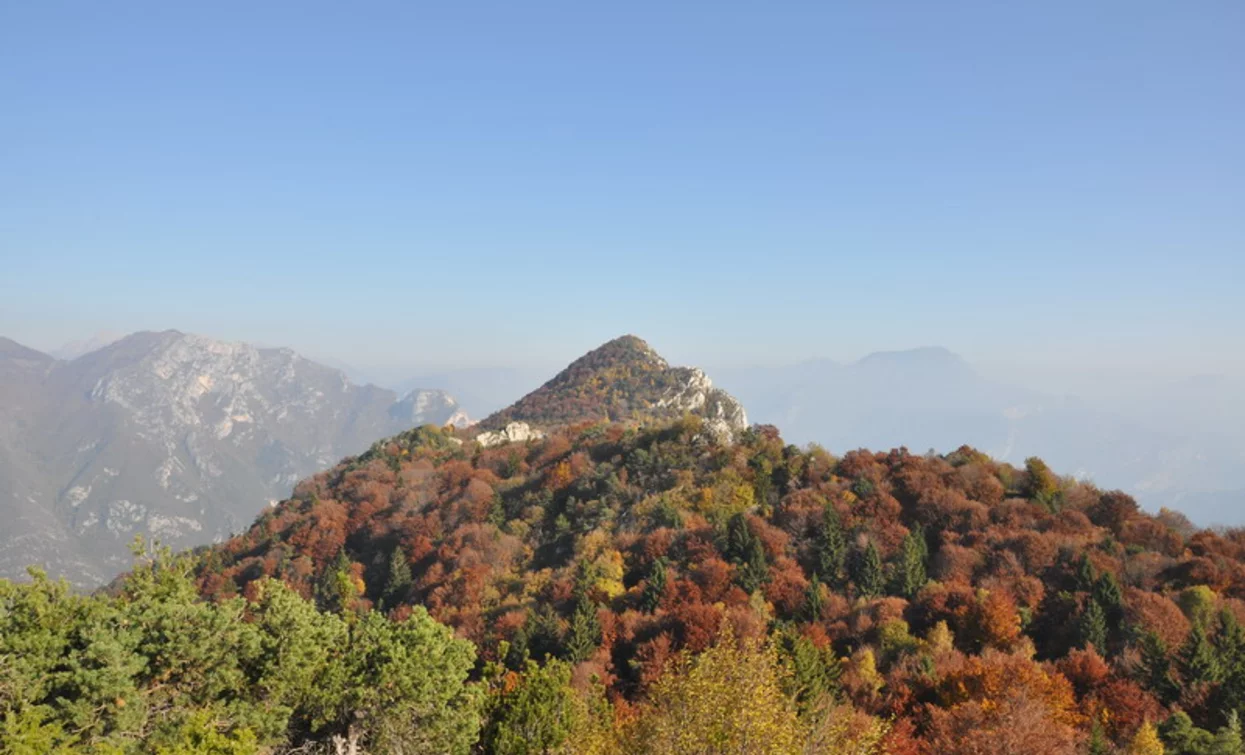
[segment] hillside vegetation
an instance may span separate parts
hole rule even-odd
[[[777,753],[936,755],[1127,753],[1242,754],[1239,716],[1245,703],[1245,533],[1199,531],[1176,512],[1145,513],[1126,495],[1060,476],[1034,457],[1019,469],[965,447],[945,455],[797,448],[768,425],[735,432],[731,441],[712,431],[713,414],[666,417],[665,388],[637,390],[630,339],[619,339],[616,353],[541,394],[544,406],[588,408],[586,420],[565,422],[572,409],[550,409],[543,439],[484,447],[467,432],[427,425],[396,436],[305,481],[240,536],[190,555],[145,563],[107,596],[76,598],[48,581],[4,586],[0,598],[0,668],[4,747],[24,752],[194,752]],[[603,396],[627,396],[625,413],[596,411]]]

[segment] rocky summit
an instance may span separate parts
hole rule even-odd
[[[509,407],[493,414],[479,424],[482,433],[477,439],[486,445],[500,443],[499,432],[524,434],[533,428],[550,427],[594,420],[618,422],[666,419],[692,414],[703,418],[706,432],[726,441],[748,426],[747,415],[741,404],[725,391],[717,388],[702,370],[689,367],[672,367],[643,340],[631,334],[610,341],[577,359],[550,380]],[[521,423],[529,428],[513,427],[514,423]]]

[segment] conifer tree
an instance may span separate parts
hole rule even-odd
[[[825,601],[822,591],[822,585],[818,576],[815,572],[806,591],[806,613],[809,621],[815,622],[820,621],[824,607]]]
[[[388,577],[380,605],[381,609],[390,609],[402,603],[405,599],[413,581],[410,566],[403,549],[398,545],[391,554],[388,566]]]
[[[857,594],[863,597],[876,597],[882,595],[884,591],[885,581],[880,554],[873,543],[869,542],[864,550],[858,551],[852,562],[852,580],[856,586]]]
[[[894,593],[907,598],[912,598],[927,582],[926,565],[927,548],[923,531],[917,527],[905,537],[901,546],[900,558],[896,568]]]
[[[1208,639],[1204,628],[1199,624],[1195,624],[1181,650],[1180,656],[1181,670],[1188,681],[1194,683],[1212,683],[1219,680],[1221,671],[1215,651]]]
[[[1095,600],[1089,600],[1081,615],[1078,625],[1078,637],[1081,648],[1092,645],[1097,649],[1105,648],[1108,628],[1106,615],[1101,606]]]
[[[574,664],[589,659],[597,649],[601,641],[601,627],[598,615],[596,602],[591,601],[585,593],[579,600],[571,624],[566,643],[567,658]]]
[[[644,589],[641,595],[640,603],[642,610],[649,612],[655,611],[659,605],[667,584],[666,561],[664,557],[659,557],[654,561]]]
[[[824,511],[821,534],[817,544],[817,562],[815,570],[822,580],[833,587],[841,586],[843,577],[844,564],[848,546],[847,539],[836,510],[832,504],[827,504]]]

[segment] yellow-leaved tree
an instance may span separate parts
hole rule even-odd
[[[781,662],[774,646],[759,639],[737,640],[727,625],[714,646],[697,656],[676,661],[654,685],[647,702],[624,732],[625,752],[636,755],[875,755],[887,730],[879,721],[835,703],[831,698],[817,702],[803,718],[797,712],[795,701],[784,692],[786,677],[790,672]]]
[[[1147,720],[1138,730],[1132,740],[1127,751],[1129,755],[1164,755],[1164,747],[1153,724]]]
[[[728,628],[718,639],[717,644],[697,656],[676,661],[654,685],[643,711],[627,732],[627,751],[636,755],[788,755],[802,751],[803,730],[794,702],[784,693],[781,681],[782,668],[773,649],[755,640],[737,641]]]

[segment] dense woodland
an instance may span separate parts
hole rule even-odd
[[[725,444],[690,415],[643,424],[596,421],[560,426],[542,440],[485,449],[460,432],[428,426],[397,436],[304,482],[241,536],[191,555],[144,554],[134,572],[100,595],[81,596],[45,579],[0,586],[0,749],[18,753],[443,753],[793,753],[929,755],[1243,754],[1240,719],[1245,699],[1245,533],[1198,531],[1177,513],[1144,514],[1127,495],[1056,475],[1036,458],[1019,470],[965,447],[947,455],[854,451],[841,456],[785,444],[774,427],[757,426]],[[591,374],[571,394],[590,405],[602,396]]]

